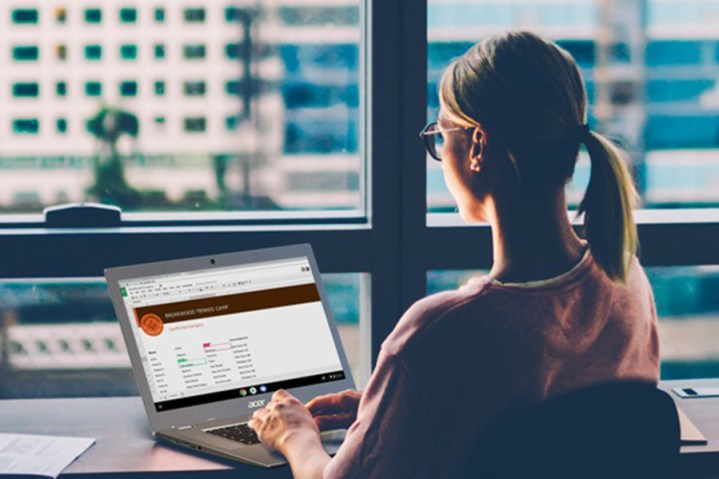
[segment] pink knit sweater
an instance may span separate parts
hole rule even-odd
[[[578,387],[614,379],[637,379],[658,382],[659,363],[657,320],[652,291],[642,268],[636,259],[632,261],[626,285],[613,284],[587,253],[579,264],[567,273],[547,281],[512,285],[502,284],[487,277],[476,278],[457,290],[440,293],[420,300],[409,309],[383,344],[375,371],[362,397],[356,422],[351,426],[345,442],[324,473],[326,478],[443,478],[456,477],[474,442],[491,423],[508,410],[529,405]]]

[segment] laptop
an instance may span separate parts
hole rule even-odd
[[[284,457],[265,448],[246,424],[255,410],[269,404],[273,392],[284,388],[303,402],[322,394],[335,393],[355,386],[321,280],[311,246],[303,244],[290,246],[153,263],[106,269],[105,275],[153,435],[179,445],[260,466],[269,467],[286,464]],[[328,431],[321,435],[328,454],[334,454],[341,444],[345,431]]]

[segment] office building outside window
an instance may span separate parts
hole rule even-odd
[[[182,119],[206,110],[215,112],[206,120],[221,125],[199,143],[196,135],[186,143],[137,137],[138,153],[146,159],[144,165],[185,165],[170,169],[184,179],[172,180],[170,191],[160,184],[139,185],[140,190],[166,191],[167,199],[154,202],[155,195],[148,193],[147,202],[137,211],[165,210],[169,204],[176,211],[224,211],[265,208],[275,211],[316,209],[358,211],[365,205],[356,179],[362,163],[359,153],[359,24],[334,23],[334,14],[299,17],[294,25],[279,13],[284,4],[260,4],[249,7],[232,0],[223,5],[177,4],[163,0],[110,6],[103,3],[66,4],[68,25],[77,30],[77,37],[67,37],[66,26],[30,24],[0,34],[0,48],[32,47],[15,53],[19,61],[38,63],[27,80],[57,84],[60,73],[65,83],[52,98],[60,102],[74,84],[82,95],[73,99],[77,117],[67,120],[81,124],[98,112],[102,105],[113,108],[121,107],[138,118],[154,118],[162,104],[179,106],[166,118],[167,131],[183,136]],[[98,144],[87,130],[78,127],[56,144],[48,137],[46,153],[32,152],[29,144],[23,148],[30,157],[86,158],[81,161],[45,163],[38,159],[38,165],[87,164]],[[305,172],[315,172],[323,157],[341,170],[345,190],[330,192],[297,186],[307,178]],[[27,44],[27,31],[43,28],[60,44]],[[23,203],[26,208],[55,203],[56,194],[37,193],[40,203]],[[208,201],[188,202],[182,198],[196,196],[195,190],[206,190]],[[54,19],[55,6],[38,8],[38,17]],[[130,181],[161,180],[169,175],[133,175]],[[89,189],[76,185],[68,198],[81,199]],[[161,61],[165,78],[146,78]],[[124,139],[118,148],[122,155],[132,154]],[[68,70],[56,70],[58,61],[67,62]],[[204,90],[197,85],[184,87],[185,82],[204,82]],[[136,35],[134,24],[142,23],[143,35]],[[185,111],[184,100],[194,104],[192,111]],[[234,117],[229,128],[224,126],[227,117]],[[326,28],[336,28],[336,32],[327,37]],[[194,170],[206,168],[209,174],[199,174]],[[5,154],[0,144],[0,165]],[[185,35],[188,26],[196,33]],[[39,49],[48,48],[49,56]]]

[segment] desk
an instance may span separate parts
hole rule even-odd
[[[116,398],[6,400],[0,401],[0,432],[95,437],[96,443],[65,470],[61,479],[88,479],[99,476],[104,479],[136,477],[208,478],[259,479],[287,479],[292,477],[288,466],[265,469],[224,460],[165,443],[156,441],[151,437],[148,421],[140,397]]]
[[[286,467],[265,470],[224,460],[157,442],[151,438],[144,409],[138,397],[122,398],[11,400],[0,401],[0,432],[97,437],[97,443],[69,467],[62,476],[63,478],[88,479],[95,476],[106,478],[121,477],[127,478],[130,472],[139,476],[185,478],[244,478],[261,479],[291,478],[290,469]],[[693,399],[682,399],[670,392],[673,398],[709,440],[708,446],[683,446],[681,462],[682,477],[719,477],[719,398]],[[664,381],[659,387],[667,391],[675,387],[696,387],[700,385],[719,385],[719,380]]]
[[[684,387],[719,386],[719,380],[714,379],[706,380],[686,380],[664,381],[660,384],[660,388],[668,392],[675,402],[695,424],[707,439],[708,444],[704,446],[682,446],[680,468],[683,477],[706,477],[719,478],[719,397],[713,398],[706,398],[684,399],[671,392],[672,388]]]

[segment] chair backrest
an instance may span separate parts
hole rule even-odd
[[[599,385],[575,391],[523,411],[508,413],[480,438],[474,449],[475,453],[468,464],[466,477],[487,478],[658,478],[676,478],[679,458],[680,434],[678,417],[673,400],[664,392],[650,384],[637,382],[617,382]]]

